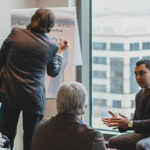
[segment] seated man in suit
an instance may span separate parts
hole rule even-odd
[[[132,121],[131,122],[128,118],[121,114],[118,115],[122,116],[118,118],[114,113],[110,112],[109,112],[112,116],[112,118],[104,118],[102,119],[104,123],[108,126],[114,126],[118,128],[121,131],[133,130],[133,132],[128,133],[118,136],[114,137],[109,140],[109,147],[113,148],[117,148],[119,150],[150,150],[150,60],[146,59],[142,59],[136,62],[135,73],[136,80],[138,84],[142,89],[138,92],[135,99],[136,103],[136,107],[134,117]]]
[[[68,83],[64,83],[60,88],[58,92],[56,100],[58,113],[56,116],[49,119],[42,120],[39,124],[37,128],[33,137],[32,148],[32,150],[65,150],[106,150],[106,148],[104,142],[103,135],[99,132],[95,130],[90,128],[85,124],[83,123],[81,119],[84,114],[87,107],[87,101],[88,97],[87,92],[84,86],[81,84],[77,82],[70,82]]]

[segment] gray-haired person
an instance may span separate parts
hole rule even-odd
[[[87,107],[87,103],[88,95],[86,89],[81,83],[75,82],[67,82],[69,83],[64,83],[59,89],[56,100],[58,114],[54,117],[47,119],[41,121],[38,126],[33,137],[32,148],[32,150],[42,150],[40,149],[47,150],[51,149],[54,150],[106,150],[106,148],[104,142],[103,135],[99,132],[93,129],[88,127],[87,125],[82,122],[81,118],[85,113],[85,111]]]
[[[22,110],[23,118],[23,125],[24,133],[23,137],[24,143],[24,150],[30,150],[31,148],[32,136],[36,127],[38,123],[43,117],[45,110],[45,87],[44,83],[45,77],[45,71],[47,71],[48,75],[54,77],[59,73],[62,66],[63,59],[61,55],[66,47],[66,41],[62,41],[59,46],[50,39],[46,34],[46,33],[50,32],[55,23],[55,15],[51,10],[47,9],[37,9],[37,10],[31,19],[31,23],[25,28],[27,29],[13,28],[10,34],[4,42],[1,48],[0,55],[0,71],[3,68],[1,79],[0,94],[0,101],[2,101],[1,111],[0,116],[1,119],[0,124],[0,131],[7,136],[10,140],[11,148],[13,148],[14,139],[16,134],[16,129],[19,115]]]

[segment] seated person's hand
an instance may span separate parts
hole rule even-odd
[[[102,118],[103,123],[109,127],[113,127],[118,128],[127,129],[128,127],[129,119],[125,116],[119,113],[119,116],[121,117],[118,117],[113,113],[110,111],[109,112],[112,116],[112,118]]]
[[[102,118],[103,123],[109,127],[116,127],[117,126],[117,122],[114,120],[119,118],[113,113],[113,112],[109,111],[109,114],[113,117],[109,118]]]

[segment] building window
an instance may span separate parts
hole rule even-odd
[[[100,118],[102,114],[103,117],[106,117],[108,112],[106,112],[107,102],[107,100],[105,99],[94,98],[93,101],[93,105],[94,111],[93,109],[93,114],[96,118]]]
[[[93,92],[106,92],[106,85],[94,84],[93,85]]]
[[[150,42],[143,42],[142,44],[142,48],[143,50],[147,50],[150,49]]]
[[[121,108],[121,100],[113,100],[112,107],[115,108]]]
[[[139,43],[130,43],[130,51],[140,50],[139,49]]]
[[[135,108],[135,100],[131,100],[131,108]]]
[[[150,59],[150,56],[144,56],[141,58],[146,59]]]
[[[106,43],[93,42],[93,49],[96,50],[106,50]]]
[[[134,117],[134,113],[131,113],[130,118],[133,119]]]
[[[107,103],[106,99],[104,99],[94,98],[93,101],[93,105],[104,107],[108,106],[107,105]]]
[[[93,64],[106,64],[106,57],[102,57],[94,56],[93,59]]]
[[[93,71],[93,78],[104,78],[105,80],[106,76],[106,71]]]
[[[123,58],[111,58],[110,61],[110,89],[111,93],[116,93],[120,94],[123,93],[123,88],[124,90],[123,85],[123,73],[124,75],[123,68],[124,70]]]
[[[138,91],[138,87],[139,88],[135,78],[134,72],[136,63],[139,58],[137,57],[133,57],[135,58],[130,58],[130,93],[135,93]]]
[[[111,43],[110,46],[110,50],[113,51],[123,51],[124,49],[124,45],[121,43]]]

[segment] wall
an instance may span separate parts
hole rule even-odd
[[[37,3],[38,7],[67,7],[68,5],[68,0],[37,0]]]
[[[0,8],[0,15],[1,13],[0,18],[1,21],[0,26],[1,31],[0,34],[0,45],[1,45],[3,41],[9,33],[11,28],[11,18],[10,13],[11,15],[11,9],[23,8],[27,8],[30,7],[28,8],[35,7],[36,5],[36,0],[3,0],[5,1],[1,1]]]

